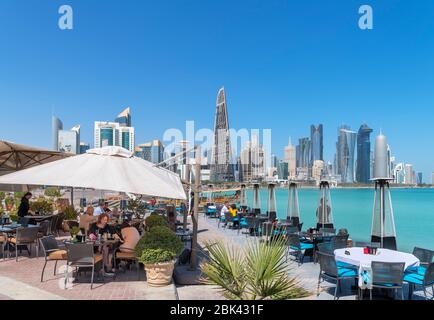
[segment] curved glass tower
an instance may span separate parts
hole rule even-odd
[[[363,124],[359,129],[357,139],[357,159],[356,178],[357,182],[364,183],[370,183],[371,174],[370,170],[371,150],[370,134],[374,131],[366,125],[368,124]]]

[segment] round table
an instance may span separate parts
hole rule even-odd
[[[338,249],[334,251],[336,261],[347,263],[359,267],[359,287],[363,289],[367,288],[372,289],[372,283],[368,281],[372,279],[371,272],[371,265],[372,261],[387,262],[401,262],[405,263],[404,270],[410,267],[416,267],[420,265],[420,261],[412,254],[388,249],[382,248],[377,248],[377,254],[373,255],[369,254],[364,254],[364,247],[354,247],[348,248]],[[366,273],[368,273],[367,277],[360,276]],[[346,250],[350,255],[345,254]]]

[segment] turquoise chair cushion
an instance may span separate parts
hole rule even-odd
[[[338,268],[345,268],[358,269],[357,266],[347,263],[339,261],[336,262]]]
[[[338,267],[338,277],[356,277],[357,275],[357,271],[355,269],[349,268],[342,268]]]
[[[426,272],[426,267],[422,266],[418,266],[416,267],[411,267],[407,268],[406,272],[411,273],[416,273],[420,275],[424,276]]]
[[[301,250],[312,249],[314,248],[313,244],[307,243],[300,243],[300,248]],[[299,248],[298,248],[294,246],[290,246],[291,249],[295,250],[299,250]]]
[[[403,280],[410,283],[415,284],[421,285],[423,284],[424,276],[416,273],[406,273],[404,276]]]

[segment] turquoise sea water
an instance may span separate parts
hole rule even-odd
[[[434,250],[434,189],[391,189],[394,212],[398,249],[402,251],[411,252],[415,246]],[[373,189],[331,189],[332,204],[335,229],[347,228],[352,239],[357,241],[370,241],[373,201],[374,193]],[[299,201],[301,221],[303,222],[303,230],[316,225],[316,210],[319,199],[319,191],[314,189],[299,189]],[[277,216],[281,219],[286,219],[287,198],[287,189],[276,189]],[[261,210],[266,213],[267,203],[267,189],[262,189],[261,194]],[[249,206],[252,206],[252,190],[248,190],[247,194]]]

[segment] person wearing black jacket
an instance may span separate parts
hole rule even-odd
[[[33,195],[29,192],[27,192],[22,198],[18,209],[19,223],[23,224],[24,223],[26,222],[24,217],[30,215],[34,215],[34,214],[30,209],[30,205],[29,201]],[[29,219],[26,223],[32,224],[36,224],[34,220],[33,219]]]

